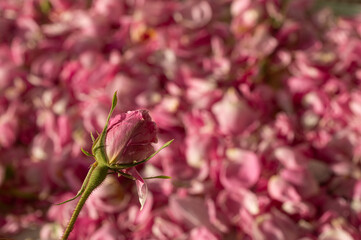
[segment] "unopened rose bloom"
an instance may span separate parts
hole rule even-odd
[[[149,157],[155,151],[151,144],[157,142],[157,136],[156,125],[152,120],[147,110],[137,110],[135,111],[129,111],[126,113],[121,113],[110,120],[106,132],[104,146],[107,161],[109,165],[122,164],[130,164],[139,162]],[[123,170],[125,174],[131,175],[136,182],[139,199],[142,208],[143,208],[147,195],[148,190],[146,184],[141,176],[134,167],[130,167]]]
[[[109,120],[109,125],[107,129],[105,143],[105,149],[109,164],[115,164],[113,163],[123,164],[141,161],[150,156],[155,151],[151,143],[157,143],[156,129],[156,125],[152,120],[147,110],[137,110],[135,111],[129,111],[126,113],[122,113]]]
[[[132,179],[136,181],[138,195],[141,206],[142,209],[147,196],[147,186],[140,174],[136,170],[135,166],[145,161],[149,160],[154,151],[152,144],[157,142],[157,135],[156,125],[152,120],[147,110],[137,110],[119,114],[108,120],[108,122],[102,133],[94,143],[92,150],[95,158],[100,165],[105,166],[109,169],[114,169],[118,174]]]

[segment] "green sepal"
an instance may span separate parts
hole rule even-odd
[[[79,191],[77,195],[74,197],[63,202],[55,204],[56,205],[61,205],[74,200],[80,196],[82,195],[80,194],[84,193]]]
[[[114,164],[107,166],[111,169],[116,169],[118,170],[130,168],[135,166],[139,164],[133,163],[130,164]]]
[[[171,179],[171,177],[170,176],[160,175],[158,176],[148,177],[142,178],[145,179]]]
[[[92,133],[90,133],[93,144],[94,143],[96,139],[94,137]]]
[[[104,145],[105,147],[105,142],[106,132],[108,127],[109,121],[115,108],[117,104],[117,92],[115,92],[113,96],[112,105],[106,121],[106,123],[101,133],[95,141],[92,147],[92,151],[94,156],[95,156],[96,161],[99,162],[103,164],[107,164],[109,161],[107,155],[106,156]],[[98,150],[100,150],[100,153],[98,153]]]
[[[135,181],[136,180],[132,175],[124,173],[125,172],[119,171],[115,171],[118,173],[118,177],[123,176],[127,178]]]
[[[99,133],[97,137],[95,140],[93,140],[92,151],[92,152],[94,156],[97,149],[97,146],[96,146],[100,138]],[[94,136],[92,135],[91,134],[92,138],[94,139]]]
[[[81,149],[81,150],[86,156],[93,157],[93,155],[82,148]]]
[[[172,140],[171,140],[167,142],[155,152],[147,158],[144,160],[140,162],[145,162],[150,160],[152,158],[162,150],[170,145],[174,140],[173,138]]]

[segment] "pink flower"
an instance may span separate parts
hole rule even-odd
[[[146,110],[137,110],[119,114],[109,120],[110,114],[108,118],[107,124],[99,138],[93,144],[92,150],[96,157],[110,168],[114,170],[117,166],[122,168],[118,169],[117,173],[136,181],[138,195],[142,210],[146,200],[148,191],[147,186],[140,174],[136,170],[135,166],[150,159],[153,153],[155,154],[171,142],[166,143],[162,148],[155,153],[152,144],[157,142],[157,137],[156,124],[154,123]],[[112,113],[116,104],[116,95],[114,95],[111,113]],[[100,154],[96,153],[97,149],[101,149]],[[164,176],[158,176],[156,177],[164,178]]]
[[[139,110],[135,111],[130,111],[118,115],[111,119],[110,120],[106,135],[105,144],[105,149],[109,164],[120,163],[122,164],[136,162],[143,160],[152,154],[154,151],[152,144],[157,142],[156,131],[156,126],[146,110]]]

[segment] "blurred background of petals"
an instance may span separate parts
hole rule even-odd
[[[361,6],[357,1],[265,0],[179,1],[119,0],[1,0],[0,8],[0,238],[52,240],[59,238],[75,204],[53,205],[74,196],[80,188],[92,160],[81,154],[80,147],[89,151],[91,144],[90,132],[96,135],[104,126],[114,91],[118,91],[118,103],[115,113],[146,108],[158,127],[158,142],[155,148],[174,138],[174,142],[145,165],[136,168],[143,177],[170,175],[172,180],[146,179],[149,192],[143,211],[139,209],[136,184],[128,179],[111,176],[92,194],[80,215],[70,239],[116,240],[131,239],[228,239],[283,240],[304,239],[360,239],[361,225],[361,59],[361,14]]]

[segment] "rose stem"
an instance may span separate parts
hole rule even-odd
[[[77,218],[83,206],[90,195],[94,189],[98,187],[104,180],[107,176],[108,168],[107,166],[102,164],[100,165],[98,164],[94,169],[92,172],[87,185],[86,186],[84,191],[74,210],[67,226],[65,230],[61,239],[62,240],[67,240],[69,235],[71,232],[73,228]]]

